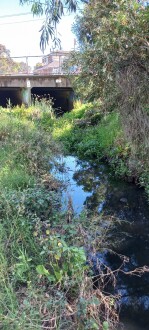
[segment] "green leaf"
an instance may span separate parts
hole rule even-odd
[[[58,271],[54,271],[55,276],[58,281],[59,281],[63,278],[62,277],[61,271],[57,272]]]
[[[56,282],[55,277],[54,275],[48,275],[47,277],[50,282]]]
[[[42,265],[38,265],[36,268],[36,271],[39,273],[37,274],[48,276],[49,275],[49,271]]]
[[[103,324],[103,330],[108,330],[109,329],[109,325],[107,321],[104,321]]]

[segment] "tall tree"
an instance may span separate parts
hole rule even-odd
[[[78,53],[74,52],[68,65],[68,67],[78,66],[80,72],[79,76],[75,78],[75,85],[82,96],[82,92],[85,98],[89,99],[93,99],[108,93],[109,89],[115,89],[115,79],[121,68],[132,62],[140,66],[147,72],[148,70],[148,63],[149,41],[148,37],[149,25],[149,9],[136,1],[132,0],[117,0],[112,1],[108,0],[92,0],[85,6],[83,14],[77,17],[76,23],[74,26],[74,31],[77,37],[78,45]]]
[[[0,44],[0,73],[2,74],[9,73],[11,71],[11,67],[13,62],[10,56],[10,51],[4,46],[6,45]]]
[[[28,73],[29,68],[28,67],[26,63],[22,62],[17,62],[12,59],[10,55],[10,51],[7,49],[5,45],[0,44],[0,74],[18,73]]]
[[[71,73],[70,68],[77,67],[79,74],[72,79],[74,87],[80,97],[89,100],[101,98],[104,109],[108,112],[114,110],[119,111],[125,134],[126,140],[130,142],[134,159],[131,165],[133,166],[133,162],[144,159],[148,163],[149,145],[149,112],[148,108],[149,96],[148,92],[149,64],[149,6],[147,6],[147,2],[131,0],[91,0],[85,7],[83,14],[78,18],[74,27],[78,42],[78,52],[73,52],[71,57],[67,65]]]

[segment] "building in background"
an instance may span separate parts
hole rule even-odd
[[[42,63],[37,63],[34,69],[34,74],[44,74],[42,75],[51,74],[64,74],[63,64],[65,60],[69,57],[70,52],[68,51],[58,50],[60,51],[54,51],[47,55],[43,56],[42,61]]]

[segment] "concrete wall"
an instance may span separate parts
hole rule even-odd
[[[13,106],[18,105],[24,104],[28,107],[31,103],[31,94],[41,95],[41,98],[45,94],[49,94],[53,99],[55,108],[60,108],[64,111],[68,111],[72,109],[73,105],[73,91],[71,87],[70,83],[67,77],[59,75],[49,76],[41,76],[31,75],[9,76],[0,76],[0,105],[6,107],[9,99]]]
[[[4,76],[0,76],[0,89],[1,87],[8,88],[12,87],[25,88],[30,88],[39,87],[43,88],[47,87],[58,88],[56,87],[65,88],[71,88],[71,85],[69,80],[66,76],[60,75],[56,75],[48,76],[44,75],[40,76],[36,75],[22,75],[12,76],[2,75]]]

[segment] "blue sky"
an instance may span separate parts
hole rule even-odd
[[[5,45],[7,49],[9,49],[11,53],[11,56],[17,56],[38,55],[42,55],[39,45],[40,39],[40,35],[39,31],[41,27],[43,18],[33,17],[32,14],[26,14],[30,12],[30,6],[25,5],[20,7],[19,0],[0,0],[0,43]],[[71,15],[64,17],[59,25],[58,30],[62,43],[62,49],[69,50],[73,48],[74,42],[74,36],[71,31],[71,26],[74,20],[74,15]],[[12,15],[14,14],[25,14],[25,15],[6,17],[2,16],[8,15]],[[49,53],[51,46],[50,44],[46,49],[45,54]]]

